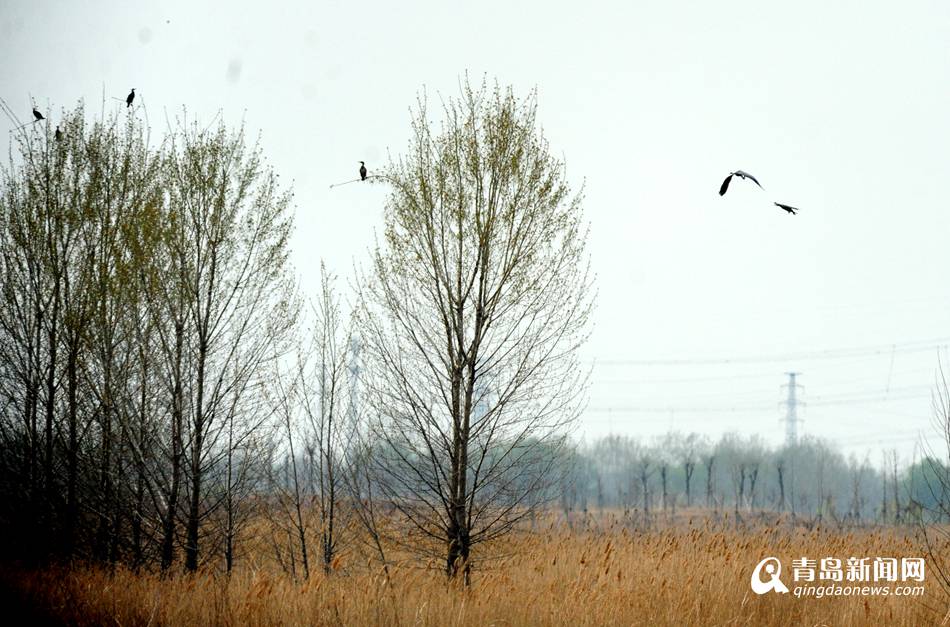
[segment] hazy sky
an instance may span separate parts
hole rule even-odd
[[[454,96],[463,72],[513,85],[519,95],[537,87],[540,119],[556,153],[565,155],[572,183],[585,186],[591,255],[599,290],[594,332],[585,357],[598,362],[582,432],[589,437],[613,431],[648,437],[671,428],[717,435],[726,430],[760,433],[771,442],[781,441],[780,407],[785,370],[800,370],[806,403],[802,432],[825,437],[856,453],[896,447],[909,459],[918,433],[931,429],[931,390],[939,345],[950,344],[950,218],[945,187],[950,165],[950,8],[947,2],[582,2],[220,2],[0,2],[0,96],[29,119],[31,96],[50,117],[82,98],[92,110],[118,108],[132,86],[157,136],[184,105],[190,115],[209,123],[220,109],[225,119],[261,133],[265,155],[296,195],[295,264],[305,288],[314,291],[321,257],[344,279],[363,260],[382,221],[385,187],[354,184],[331,190],[329,184],[354,178],[360,159],[371,169],[408,145],[410,108],[420,90]],[[737,180],[723,199],[716,193],[724,176],[737,167],[755,174],[767,191]],[[802,208],[796,217],[770,206],[773,199]]]

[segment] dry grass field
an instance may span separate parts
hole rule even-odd
[[[390,585],[380,570],[352,554],[328,577],[320,573],[298,582],[271,566],[245,564],[229,578],[213,573],[165,578],[122,570],[111,573],[101,568],[55,569],[37,572],[6,570],[3,576],[30,605],[41,606],[58,621],[81,625],[697,625],[940,625],[947,610],[947,599],[934,577],[928,572],[925,593],[919,597],[875,596],[804,598],[770,592],[760,596],[750,590],[751,571],[762,557],[777,556],[786,568],[782,578],[792,588],[790,564],[793,557],[916,556],[922,554],[912,530],[868,529],[849,531],[795,528],[775,521],[739,530],[719,522],[680,523],[664,528],[637,532],[613,519],[582,527],[551,523],[491,548],[497,559],[476,567],[470,589],[447,583],[439,571],[404,565],[391,569]]]

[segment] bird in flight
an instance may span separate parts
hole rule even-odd
[[[741,170],[736,170],[726,177],[721,186],[719,193],[720,196],[724,195],[728,189],[730,183],[733,176],[737,176],[743,179],[748,179],[752,181],[762,189],[764,189],[754,176]]]
[[[127,108],[131,107],[133,101],[135,97],[135,88],[132,88],[130,94],[126,97]]]
[[[34,106],[32,111],[36,121],[39,121],[45,119],[43,115],[39,112],[35,106]]]
[[[793,215],[796,215],[799,210],[798,208],[783,204],[782,203],[774,202],[775,205],[780,208]]]
[[[366,180],[367,176],[367,170],[365,166],[365,162],[361,161],[360,160],[361,166],[359,170],[359,171],[361,178],[361,180]]]

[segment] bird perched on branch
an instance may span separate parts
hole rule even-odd
[[[59,127],[57,124],[54,135],[56,141],[60,141],[62,137],[62,133]]]
[[[43,115],[39,112],[37,108],[34,106],[32,112],[34,116],[36,121],[39,121],[45,119]]]
[[[359,170],[361,180],[366,180],[367,176],[367,170],[365,166],[365,162],[361,161],[360,160],[361,166]]]
[[[731,180],[733,176],[737,176],[743,179],[748,179],[752,181],[762,189],[764,189],[754,176],[741,170],[736,170],[726,177],[721,186],[719,193],[720,196],[724,195],[728,189]]]
[[[780,208],[793,215],[796,215],[799,210],[798,208],[783,204],[782,203],[774,202],[775,205]]]
[[[131,107],[133,101],[135,97],[135,88],[132,88],[130,94],[126,97],[127,108]]]

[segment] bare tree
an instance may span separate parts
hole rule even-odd
[[[917,519],[918,536],[927,555],[929,570],[933,573],[945,599],[950,599],[950,565],[946,562],[947,549],[950,545],[950,533],[945,522],[950,519],[950,380],[945,370],[942,356],[938,365],[932,397],[933,419],[934,430],[938,437],[938,443],[935,447],[924,443],[925,456],[923,467],[927,469],[923,482],[928,504]],[[886,488],[881,508],[887,507]],[[884,474],[885,489],[887,472],[885,467]]]
[[[707,508],[712,508],[714,496],[715,477],[714,472],[715,468],[715,464],[717,457],[715,448],[709,445],[702,456],[704,468],[706,473],[706,480],[705,499]]]
[[[19,498],[3,500],[9,512],[4,518],[15,521],[14,533],[26,546],[24,551],[37,555],[43,552],[38,539],[50,531],[52,496],[53,404],[56,385],[58,326],[64,265],[58,241],[63,234],[58,227],[63,226],[63,196],[70,179],[63,177],[65,154],[56,151],[47,128],[41,127],[28,132],[20,132],[12,137],[21,161],[3,169],[2,216],[0,270],[2,278],[2,305],[0,319],[3,378],[3,477],[9,484],[6,491]]]
[[[684,483],[686,503],[687,508],[691,506],[691,483],[700,455],[700,449],[706,445],[696,433],[691,433],[677,439],[677,444],[675,453],[679,459],[684,471]]]
[[[3,304],[0,313],[4,400],[24,415],[26,473],[21,475],[31,497],[25,511],[45,549],[73,556],[83,500],[96,529],[95,555],[113,561],[118,558],[119,527],[124,518],[136,525],[142,515],[124,512],[121,456],[126,436],[121,427],[126,398],[114,375],[133,345],[128,339],[132,293],[126,284],[143,258],[132,243],[140,239],[142,216],[157,199],[158,159],[147,148],[147,130],[132,117],[121,123],[115,114],[87,126],[81,106],[63,115],[61,124],[70,131],[56,136],[48,127],[17,133],[20,163],[5,171],[0,246],[3,250]],[[16,444],[4,442],[5,452],[19,458]],[[81,494],[80,474],[86,472],[86,492]]]
[[[643,513],[649,518],[651,498],[650,481],[657,469],[657,464],[655,451],[650,447],[637,443],[633,449],[630,462],[635,476],[639,483]]]
[[[759,472],[765,456],[765,444],[757,437],[751,435],[745,447],[744,454],[748,468],[749,488],[749,497],[747,505],[750,512],[756,508],[756,487],[758,484]]]
[[[360,313],[360,338],[364,345],[367,397],[374,413],[378,455],[375,475],[379,492],[398,513],[403,540],[442,554],[447,575],[469,574],[471,549],[477,544],[510,532],[514,524],[552,496],[547,487],[558,482],[565,431],[580,412],[586,386],[586,371],[578,364],[577,351],[586,337],[586,324],[592,303],[579,196],[571,196],[562,165],[553,155],[537,126],[535,95],[519,102],[509,89],[465,86],[460,97],[446,102],[441,130],[434,132],[423,101],[415,112],[409,156],[394,162],[380,178],[392,186],[387,211],[384,243],[375,252],[372,274],[363,280]]]
[[[896,449],[892,449],[891,454],[892,493],[894,500],[894,512],[895,522],[899,524],[902,520],[902,507],[899,487],[898,470],[898,453]]]
[[[853,453],[849,460],[849,475],[851,487],[851,496],[848,517],[853,523],[857,524],[861,522],[862,514],[865,504],[863,486],[866,478],[870,473],[869,461],[867,457],[860,461]]]
[[[349,321],[344,318],[335,288],[335,278],[321,263],[321,293],[315,305],[315,338],[318,372],[317,405],[305,403],[306,416],[310,431],[309,448],[311,452],[310,474],[317,487],[317,501],[320,518],[320,540],[324,573],[329,574],[349,520],[348,513],[341,508],[344,493],[345,465],[351,455],[357,424],[356,396],[359,371],[358,361],[360,349],[359,343],[349,330]]]
[[[129,411],[127,399],[135,391],[124,386],[122,373],[134,371],[136,355],[134,331],[138,324],[133,314],[139,294],[128,286],[146,260],[138,247],[150,235],[140,232],[141,218],[160,202],[159,177],[161,160],[149,147],[147,129],[133,118],[127,118],[124,129],[114,120],[95,124],[86,140],[87,152],[96,153],[90,164],[89,182],[83,208],[86,213],[85,244],[90,266],[88,285],[91,295],[88,354],[84,362],[84,377],[88,383],[99,435],[97,497],[92,509],[99,514],[94,550],[99,558],[117,562],[130,486],[124,479],[130,457],[126,451],[136,415]]]
[[[168,253],[172,270],[167,274],[181,283],[171,285],[173,313],[184,325],[175,329],[173,368],[187,366],[190,403],[183,408],[187,414],[182,431],[187,475],[188,501],[185,545],[186,569],[198,569],[200,530],[215,504],[202,502],[206,471],[221,462],[232,464],[228,456],[251,436],[260,417],[246,412],[248,403],[257,403],[268,362],[285,353],[298,310],[287,266],[287,246],[291,225],[287,212],[291,195],[279,190],[275,173],[265,166],[258,147],[248,148],[242,132],[231,134],[222,126],[210,133],[196,126],[175,132],[166,160],[169,212],[167,217]],[[234,489],[228,472],[226,492]],[[175,402],[184,402],[182,390]]]
[[[888,521],[888,493],[887,486],[888,482],[887,461],[887,455],[886,451],[882,451],[882,470],[881,474],[882,478],[881,507],[881,520],[882,524],[886,524]]]
[[[233,562],[235,541],[250,510],[248,496],[259,476],[259,428],[270,416],[261,403],[265,364],[284,351],[297,309],[286,267],[289,195],[277,191],[275,175],[262,165],[259,150],[246,150],[242,134],[177,130],[157,147],[150,140],[147,126],[134,114],[114,113],[88,123],[82,106],[60,116],[61,131],[39,123],[16,133],[10,166],[3,169],[0,203],[0,323],[0,519],[24,527],[27,551],[142,565],[155,556],[164,570],[172,565],[185,512],[187,566],[197,567],[197,536],[213,535],[213,549],[223,549],[227,569]]]
[[[359,348],[349,329],[349,322],[342,313],[335,286],[335,278],[321,263],[321,289],[313,308],[314,327],[311,343],[300,350],[289,374],[279,372],[275,377],[276,397],[287,452],[284,474],[290,481],[281,481],[277,472],[271,486],[277,493],[283,521],[276,521],[279,527],[287,525],[298,549],[305,578],[310,576],[311,553],[310,534],[318,532],[322,570],[328,575],[347,537],[353,510],[344,506],[347,483],[347,465],[353,455],[357,423],[355,398]]]
[[[784,512],[787,504],[785,493],[785,482],[787,481],[788,463],[785,459],[785,455],[780,455],[775,461],[775,474],[778,481],[778,504],[776,508],[779,512]]]
[[[273,502],[263,508],[263,515],[270,520],[273,532],[272,541],[278,561],[285,570],[295,577],[298,551],[304,579],[309,578],[311,554],[309,539],[312,497],[308,489],[304,467],[313,456],[312,450],[298,438],[301,400],[303,394],[300,388],[304,383],[303,377],[297,374],[306,368],[300,360],[307,358],[305,352],[293,363],[289,374],[282,371],[281,364],[275,364],[274,381],[267,394],[275,412],[281,436],[274,442],[270,451],[267,466],[269,483],[268,490],[273,496]],[[304,457],[300,448],[305,448],[308,453]]]

